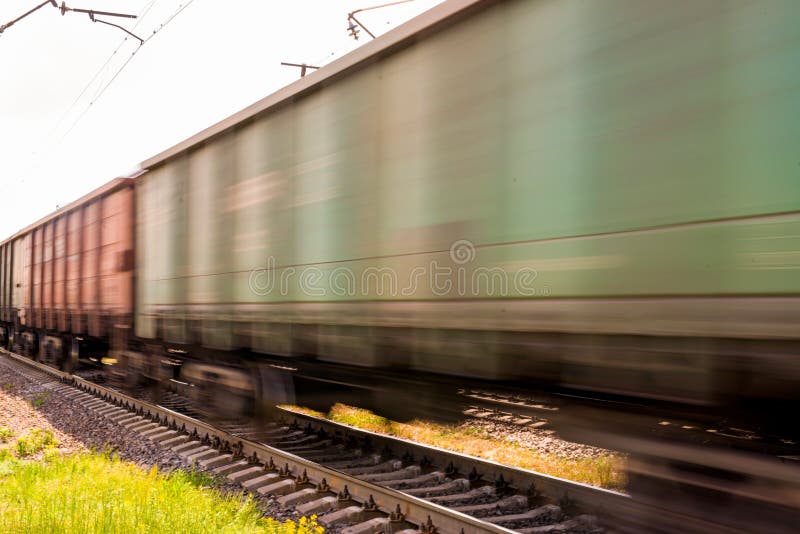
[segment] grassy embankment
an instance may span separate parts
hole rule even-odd
[[[362,429],[415,441],[421,443],[493,461],[575,481],[610,489],[621,490],[625,486],[624,459],[610,454],[594,458],[567,458],[534,450],[504,439],[491,436],[483,429],[440,424],[416,420],[406,423],[392,421],[366,410],[336,403],[328,414],[293,405],[285,405],[280,407],[290,410],[327,419]]]
[[[262,517],[254,501],[240,493],[225,495],[208,486],[214,481],[204,473],[179,471],[163,473],[154,468],[148,471],[107,454],[89,453],[62,455],[55,449],[57,442],[50,431],[33,430],[18,438],[9,428],[0,428],[0,532],[29,533],[121,533],[146,532],[201,533],[214,532],[231,533],[318,534],[324,530],[317,525],[314,518],[280,522]]]

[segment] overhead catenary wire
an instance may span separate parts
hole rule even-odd
[[[137,46],[126,60],[117,70],[107,83],[102,86],[96,93],[94,97],[72,123],[69,127],[56,143],[56,147],[69,135],[91,108],[96,103],[132,60],[141,48],[163,29],[183,11],[196,0],[190,0],[184,4],[180,4],[177,10],[162,23],[154,29],[150,35],[146,38]]]
[[[95,88],[92,98],[69,125],[69,126],[53,145],[44,149],[49,152],[57,148],[78,126],[88,113],[98,102],[122,74],[142,47],[151,40],[192,4],[195,0],[188,0],[187,2],[179,4],[173,13],[166,18],[163,22],[153,29],[150,35],[143,39],[105,83],[95,84],[103,74],[129,38],[125,37],[105,62],[92,77],[88,84],[84,87],[59,120],[52,134],[56,133],[58,129],[69,116],[74,109],[92,88]],[[131,29],[135,30],[141,23],[143,18],[150,12],[157,0],[151,0],[142,10],[136,23]],[[323,63],[335,58],[341,51],[335,51],[330,53],[323,59]],[[345,50],[350,47],[341,47]]]
[[[110,63],[114,57],[128,40],[128,37],[124,37],[119,44],[102,65],[95,73],[86,85],[76,97],[59,119],[53,129],[48,135],[48,137],[54,133],[98,78]],[[131,30],[135,30],[142,22],[157,1],[158,0],[151,0],[137,15],[137,20]],[[92,99],[94,100],[97,95],[96,91]]]
[[[125,68],[132,60],[144,44],[148,42],[190,5],[195,1],[189,0],[188,2],[179,4],[178,8],[160,24],[154,28],[149,36],[143,40],[105,84],[99,86],[89,102],[60,137],[50,146],[44,150],[49,152],[59,147],[111,85],[119,76]],[[125,37],[76,98],[67,110],[60,118],[56,125],[45,138],[55,134],[58,128],[106,68],[113,58],[130,38]],[[132,29],[136,28],[158,0],[153,0],[142,9],[136,24]],[[34,161],[24,173],[18,183],[24,183],[37,165]]]
[[[81,8],[73,8],[66,5],[64,0],[59,7],[55,0],[46,0],[32,8],[23,14],[5,24],[0,25],[0,34],[21,20],[49,4],[60,11],[62,16],[69,12],[82,13],[87,14],[92,22],[98,22],[119,28],[127,33],[131,33],[124,28],[118,25],[95,18],[98,16],[102,16],[126,18],[136,18],[135,15]]]
[[[24,18],[28,16],[42,8],[47,4],[51,4],[55,7],[58,7],[54,0],[46,0],[32,8],[28,11],[12,20],[7,23],[0,25],[0,34]]]
[[[105,70],[111,62],[114,57],[130,38],[124,37],[101,67],[97,70],[89,81],[75,98],[66,110],[61,115],[55,125],[40,141],[37,145],[44,145],[48,138],[53,136],[81,99]],[[139,26],[158,0],[150,0],[135,16],[137,21],[130,29],[134,30]],[[32,162],[24,173],[19,182],[24,182],[36,166],[36,162]],[[59,146],[66,136],[64,133],[54,144],[52,148]],[[69,127],[67,134],[75,127],[75,123]],[[96,100],[98,92],[95,93],[91,100]],[[85,116],[86,109],[80,114]],[[34,152],[33,157],[37,156]],[[52,3],[49,1],[44,3]]]
[[[416,0],[399,0],[391,2],[364,8],[357,9],[349,13],[348,14],[347,18],[349,25],[347,29],[352,37],[356,40],[358,40],[358,27],[360,27],[373,39],[377,38],[362,22],[355,17],[355,14],[366,11],[390,7],[411,2]]]
[[[128,41],[129,37],[124,37],[120,43],[104,63],[95,73],[90,80],[59,118],[55,125],[40,141],[37,145],[43,145],[47,139],[53,136],[70,113],[106,68],[123,45]],[[142,22],[144,18],[150,11],[157,0],[152,0],[136,15],[127,18],[135,18],[136,21],[131,30],[135,30]],[[12,24],[47,4],[51,3],[54,7],[58,7],[54,1],[48,0],[25,14],[11,22]],[[19,182],[24,182],[32,170],[36,167],[36,163],[32,163],[25,172]],[[53,146],[58,146],[65,136],[62,136]],[[104,22],[94,18],[91,11],[90,16],[94,22]],[[68,8],[64,5],[62,5],[62,16]],[[78,10],[82,13],[90,10]],[[8,24],[3,26],[6,28],[11,25]],[[130,34],[129,30],[123,30]],[[68,130],[71,131],[74,125]]]

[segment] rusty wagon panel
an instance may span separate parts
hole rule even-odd
[[[117,178],[62,209],[24,229],[0,244],[0,313],[3,321],[34,329],[102,337],[106,337],[112,324],[130,321],[133,302],[133,178]]]

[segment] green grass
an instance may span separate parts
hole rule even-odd
[[[212,475],[196,469],[196,464],[193,463],[189,470],[184,472],[188,481],[192,483],[194,486],[203,487],[211,486],[218,482],[224,482],[224,477],[219,475]]]
[[[147,471],[106,454],[86,453],[66,456],[51,455],[39,463],[6,455],[0,457],[0,532],[31,533],[141,533],[148,532],[191,533],[208,533],[320,534],[323,530],[314,518],[282,523],[262,517],[254,501],[240,494],[223,494],[206,486],[210,479],[195,472],[176,471],[167,475],[154,468]]]
[[[32,402],[33,406],[37,408],[41,407],[49,397],[51,393],[47,392],[41,392],[35,396]]]
[[[58,445],[58,441],[54,436],[51,430],[32,429],[24,436],[20,436],[17,440],[15,447],[16,453],[20,457],[32,456],[48,448],[53,448]]]
[[[349,425],[357,428],[394,436],[441,448],[491,460],[500,463],[532,470],[558,477],[616,490],[624,489],[626,481],[624,459],[611,454],[593,458],[568,458],[528,448],[507,440],[496,438],[478,428],[465,428],[416,420],[406,423],[396,422],[375,414],[371,411],[336,403],[327,414],[292,405],[284,405],[283,408]]]
[[[0,427],[0,443],[7,443],[10,439],[14,437],[14,433],[9,428],[5,427]]]

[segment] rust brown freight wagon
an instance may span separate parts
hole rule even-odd
[[[0,244],[0,343],[14,351],[64,367],[70,367],[80,355],[100,360],[107,352],[114,327],[126,328],[131,322],[133,294],[133,219],[134,207],[133,178],[117,178],[67,206],[27,227]]]

